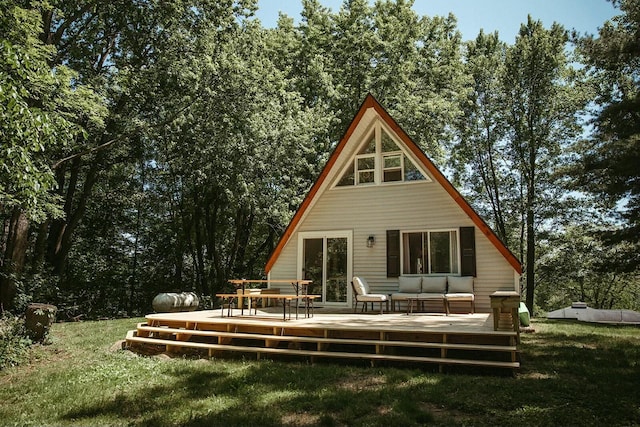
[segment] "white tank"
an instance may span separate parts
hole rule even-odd
[[[199,304],[199,300],[196,294],[192,292],[183,292],[181,293],[160,293],[153,299],[152,304],[153,309],[157,312],[176,312],[193,311],[197,309]]]

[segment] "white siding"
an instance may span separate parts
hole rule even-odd
[[[366,278],[372,288],[372,292],[391,293],[397,290],[397,279],[386,278],[386,230],[399,230],[456,229],[463,226],[474,226],[473,222],[437,182],[433,181],[328,189],[319,195],[282,251],[270,274],[271,279],[298,278],[297,253],[297,232],[343,230],[353,230],[353,272]],[[477,275],[475,282],[476,311],[489,311],[489,294],[498,289],[516,289],[514,270],[484,234],[475,227]],[[373,248],[365,247],[368,235],[375,235],[376,242]],[[290,292],[285,285],[282,292]]]

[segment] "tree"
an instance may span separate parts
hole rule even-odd
[[[78,137],[82,137],[82,125],[92,120],[98,123],[102,114],[99,102],[88,88],[72,83],[76,76],[65,66],[52,68],[49,64],[56,51],[38,39],[42,32],[42,21],[38,11],[17,6],[14,2],[2,1],[0,7],[0,147],[0,212],[7,226],[3,227],[4,252],[2,260],[2,275],[0,279],[1,309],[12,307],[16,289],[16,280],[23,270],[27,253],[29,223],[33,221],[42,223],[47,217],[61,217],[60,200],[52,192],[56,185],[50,154],[70,143]]]
[[[100,182],[110,180],[118,183],[117,174],[127,177],[131,169],[145,164],[145,137],[161,129],[190,107],[193,99],[188,63],[201,51],[197,49],[199,35],[214,28],[223,40],[244,16],[250,15],[256,3],[250,0],[222,3],[215,1],[181,2],[137,2],[118,1],[109,3],[88,0],[81,2],[54,1],[30,5],[29,13],[34,16],[39,15],[44,26],[38,28],[34,39],[44,43],[52,54],[45,60],[49,68],[57,71],[66,69],[62,64],[75,69],[74,93],[81,92],[82,84],[91,85],[105,100],[110,109],[102,122],[94,119],[98,116],[85,106],[92,98],[79,94],[75,99],[56,105],[56,113],[77,112],[76,125],[83,127],[86,132],[78,134],[64,146],[57,146],[46,153],[46,159],[54,172],[57,189],[53,195],[59,200],[64,216],[56,217],[50,216],[35,230],[26,226],[21,227],[22,242],[26,242],[30,232],[38,234],[31,252],[34,274],[51,268],[60,277],[61,295],[71,290],[69,258],[75,241],[75,237]],[[114,237],[130,234],[128,230],[113,231]],[[23,261],[27,255],[26,243],[20,247]]]
[[[521,188],[521,205],[523,232],[525,238],[526,302],[528,309],[533,313],[534,303],[536,251],[536,237],[544,219],[557,215],[558,203],[561,197],[552,181],[553,173],[559,162],[562,148],[574,140],[580,129],[576,114],[581,108],[582,98],[576,94],[578,89],[571,84],[571,73],[565,48],[568,40],[567,32],[559,25],[554,23],[548,31],[541,23],[529,17],[527,23],[522,25],[514,45],[507,48],[503,84],[506,97],[509,149],[512,163],[518,174]]]
[[[456,123],[458,130],[458,139],[452,151],[451,159],[455,173],[454,180],[467,187],[475,206],[484,213],[493,225],[499,238],[509,247],[515,248],[518,242],[517,235],[519,220],[517,199],[518,189],[518,178],[514,171],[508,154],[506,113],[505,108],[505,93],[502,86],[502,77],[504,73],[506,50],[506,44],[500,41],[497,33],[485,34],[482,30],[475,40],[467,43],[465,58],[465,72],[470,78],[470,90],[467,97],[461,100],[463,114]]]
[[[640,269],[640,253],[638,246],[640,231],[640,124],[640,2],[633,0],[611,0],[623,12],[603,25],[597,38],[591,35],[580,38],[577,45],[590,74],[596,93],[593,111],[594,118],[592,122],[594,129],[592,137],[576,146],[576,151],[581,154],[579,165],[574,172],[580,187],[603,199],[619,225],[608,230],[603,236],[612,244],[629,242],[629,251],[620,253],[620,257],[609,267],[624,271],[632,271]]]

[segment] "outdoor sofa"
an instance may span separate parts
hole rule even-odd
[[[392,309],[395,311],[398,306],[403,302],[408,302],[410,299],[436,301],[441,301],[444,310],[448,315],[450,307],[450,302],[469,302],[471,306],[470,312],[474,313],[474,305],[475,297],[473,283],[473,277],[447,276],[400,276],[398,279],[398,292],[391,294]]]

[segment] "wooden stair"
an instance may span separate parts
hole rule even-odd
[[[181,349],[194,349],[207,352],[210,358],[226,353],[254,353],[259,360],[262,355],[303,356],[311,358],[312,362],[326,358],[368,360],[373,364],[378,361],[401,362],[416,364],[436,364],[441,369],[447,365],[506,369],[513,370],[519,368],[515,333],[501,332],[496,334],[458,331],[443,332],[431,331],[400,331],[391,329],[379,331],[350,330],[338,326],[312,329],[301,327],[260,327],[229,323],[221,325],[191,323],[181,326],[177,324],[163,325],[151,325],[141,322],[134,331],[129,331],[126,338],[127,345],[134,350],[140,346],[154,346],[168,352],[177,352]]]

